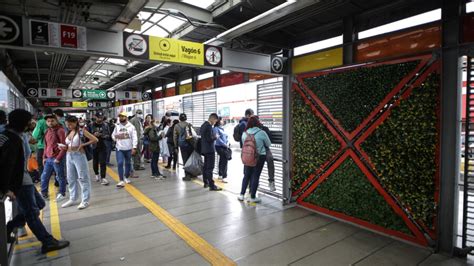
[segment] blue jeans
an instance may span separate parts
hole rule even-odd
[[[244,166],[244,174],[245,172],[244,178],[242,182],[241,195],[244,195],[249,184],[250,182],[250,190],[251,198],[255,198],[259,183],[259,178],[266,160],[266,156],[261,154],[258,158],[257,165],[254,167]]]
[[[152,152],[151,167],[152,175],[155,176],[161,175],[160,170],[159,172],[158,162],[160,154],[159,150],[154,152]]]
[[[66,192],[66,179],[64,175],[64,158],[59,162],[61,163],[55,163],[55,158],[47,158],[45,162],[43,171],[41,177],[41,192],[44,196],[48,194],[48,190],[50,178],[53,170],[55,171],[57,179],[59,183],[59,192],[64,196]]]
[[[48,232],[41,221],[39,217],[40,211],[45,206],[45,202],[35,189],[34,185],[25,185],[27,186],[22,186],[19,192],[16,196],[17,204],[19,213],[7,224],[7,229],[9,233],[15,228],[24,226],[27,222],[28,226],[40,242],[44,244],[51,242],[53,238]]]
[[[67,152],[66,159],[67,157],[67,164],[68,178],[69,186],[70,200],[76,201],[78,198],[78,184],[82,190],[82,202],[89,202],[90,198],[91,184],[89,173],[89,167],[87,159],[85,154],[81,152]]]
[[[116,157],[118,166],[118,170],[120,181],[124,181],[124,173],[126,178],[130,178],[131,166],[131,150],[117,150],[116,153]],[[124,164],[125,166],[125,174],[124,171]]]

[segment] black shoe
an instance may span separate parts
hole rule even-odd
[[[222,191],[222,189],[216,186],[215,187],[208,189],[211,191]]]
[[[68,247],[70,244],[70,242],[65,240],[59,240],[53,239],[52,241],[46,244],[43,244],[41,248],[41,253],[45,254],[46,253],[52,251],[59,250]]]
[[[143,167],[137,167],[139,168],[134,168],[135,171],[145,170],[145,168]]]
[[[204,183],[204,188],[208,188],[209,186],[210,185],[206,183],[205,185]]]
[[[165,169],[170,169],[172,167],[170,166],[166,166]]]
[[[174,170],[176,170],[176,167],[171,168]]]
[[[55,187],[59,187],[59,182],[57,181],[55,181],[54,185]]]
[[[48,194],[42,194],[43,199],[48,200],[49,196]]]
[[[185,181],[191,181],[191,178],[189,177],[183,177],[182,180]]]

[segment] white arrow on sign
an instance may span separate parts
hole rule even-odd
[[[20,33],[20,31],[19,27],[16,22],[12,19],[6,16],[0,15],[0,43],[9,43],[15,41],[18,37]],[[10,38],[6,39],[8,35],[14,35]]]

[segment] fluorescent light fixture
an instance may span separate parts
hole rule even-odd
[[[441,19],[441,8],[410,17],[377,27],[367,30],[358,33],[359,39],[366,38],[390,32],[396,31],[402,29],[411,27],[439,20]]]
[[[339,45],[343,43],[343,40],[342,35],[328,39],[312,43],[294,48],[294,55],[296,56],[327,48]]]
[[[468,2],[466,5],[466,13],[469,13],[474,12],[474,2]]]

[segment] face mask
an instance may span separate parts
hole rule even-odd
[[[138,119],[139,118],[143,118],[143,114],[137,114]]]

